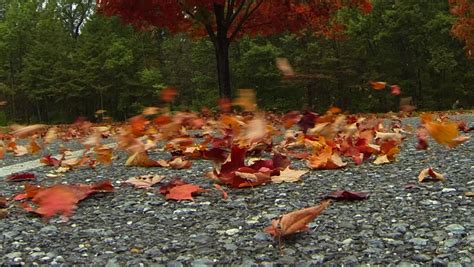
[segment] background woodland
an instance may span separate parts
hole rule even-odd
[[[156,106],[160,104],[159,96],[162,89],[171,86],[178,89],[179,95],[170,108],[196,110],[206,107],[214,109],[218,100],[215,60],[212,44],[206,39],[197,39],[185,34],[173,35],[162,29],[144,32],[135,30],[118,19],[97,14],[95,0],[0,0],[0,100],[4,101],[0,111],[0,124],[15,122],[32,123],[37,122],[58,123],[71,122],[80,115],[93,120],[96,110],[107,110],[106,115],[116,120],[123,120],[134,115],[147,106]],[[282,111],[309,109],[323,112],[333,105],[352,112],[378,112],[397,111],[400,97],[411,97],[419,110],[449,110],[458,99],[457,107],[472,108],[474,104],[474,65],[463,49],[464,44],[452,36],[452,28],[457,19],[451,12],[447,1],[373,0],[373,11],[367,15],[347,10],[341,10],[334,19],[346,25],[343,36],[322,36],[310,32],[298,33],[289,32],[268,37],[245,37],[230,46],[231,78],[233,89],[252,88],[256,90],[260,108]],[[286,57],[299,75],[290,79],[283,77],[275,66],[276,57]],[[383,81],[401,86],[401,96],[371,89],[368,81]]]

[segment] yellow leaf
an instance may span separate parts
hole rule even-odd
[[[285,170],[281,171],[279,176],[272,176],[271,178],[272,182],[276,183],[289,182],[295,182],[300,181],[300,177],[308,172],[309,171],[301,170],[291,170],[288,166]]]

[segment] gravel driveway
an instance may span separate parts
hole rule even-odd
[[[183,170],[132,168],[124,168],[125,155],[121,153],[111,166],[67,172],[63,178],[46,178],[49,167],[42,167],[34,170],[41,184],[93,182],[108,178],[118,186],[115,193],[93,196],[79,203],[78,208],[68,222],[62,222],[56,217],[47,222],[16,207],[12,208],[8,217],[0,220],[0,265],[45,264],[50,266],[84,264],[115,266],[163,263],[172,266],[191,265],[276,263],[306,265],[343,265],[374,264],[397,266],[429,265],[444,266],[474,266],[474,198],[465,196],[465,192],[474,191],[474,139],[470,140],[450,151],[431,141],[429,151],[417,151],[415,136],[410,136],[404,143],[395,163],[379,166],[366,162],[359,166],[351,165],[341,170],[311,171],[302,177],[303,183],[270,184],[248,189],[226,189],[230,197],[223,201],[220,192],[213,189],[212,183],[202,175],[213,168],[209,161],[194,161],[191,169]],[[335,202],[309,225],[310,231],[294,235],[285,240],[282,246],[262,230],[281,214],[320,203],[321,195],[341,188],[348,190],[370,192],[370,199],[353,202]],[[167,201],[153,190],[142,190],[129,187],[120,187],[119,182],[133,176],[149,173],[163,174],[170,179],[177,176],[208,189],[192,202]],[[420,171],[428,166],[446,174],[447,182],[417,184],[417,177]],[[0,194],[8,197],[22,190],[22,184],[0,181]],[[294,160],[291,165],[295,168],[302,168],[305,163]],[[474,116],[464,116],[472,126]],[[416,123],[417,119],[406,119],[404,123]]]

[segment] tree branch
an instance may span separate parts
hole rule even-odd
[[[236,28],[229,38],[229,40],[234,40],[237,35],[241,30],[243,26],[247,21],[259,7],[263,4],[264,0],[259,0],[255,5],[253,8],[249,8],[252,6],[250,3],[248,7],[247,7],[243,17],[242,18],[239,22]]]

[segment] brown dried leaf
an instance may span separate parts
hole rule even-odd
[[[291,170],[288,166],[285,170],[281,171],[279,176],[272,176],[271,178],[272,182],[276,183],[289,182],[296,182],[300,181],[300,177],[309,171],[301,170]]]
[[[136,187],[137,188],[147,189],[151,188],[154,184],[158,183],[164,179],[164,175],[140,175],[142,176],[138,176],[132,177],[125,181],[124,183],[132,185]]]
[[[307,230],[307,224],[313,220],[317,216],[328,207],[332,200],[323,200],[320,204],[316,206],[295,211],[284,215],[280,218],[272,221],[272,225],[264,229],[265,232],[275,237],[282,237],[299,232]]]
[[[436,172],[430,167],[428,168],[426,168],[421,171],[418,177],[418,180],[421,184],[421,182],[434,181],[444,181],[447,179],[440,173]]]

